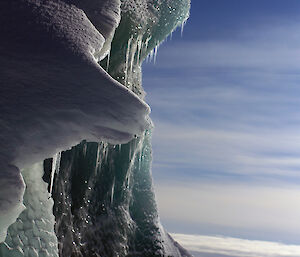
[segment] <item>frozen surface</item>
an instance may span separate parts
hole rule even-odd
[[[134,135],[143,133],[148,123],[146,117],[149,112],[149,107],[134,94],[108,75],[98,64],[96,59],[105,43],[105,39],[94,26],[83,11],[75,6],[61,1],[17,1],[5,0],[0,3],[1,40],[0,51],[0,66],[6,68],[0,71],[1,82],[0,93],[0,140],[1,144],[0,153],[0,182],[6,186],[0,188],[0,220],[8,224],[16,218],[20,212],[24,187],[18,168],[25,168],[79,142],[84,139],[96,141],[105,140],[116,143],[129,141]],[[116,8],[115,12],[106,13],[115,23],[111,26],[106,26],[105,34],[113,33],[115,28],[118,23],[120,10]],[[1,224],[0,233],[2,242],[6,225]],[[117,8],[117,4],[111,1],[112,5]],[[100,26],[101,18],[95,26]],[[11,213],[9,219],[4,216]],[[109,1],[103,1],[108,5]]]
[[[56,235],[53,229],[54,228],[55,220],[52,213],[53,201],[48,192],[47,189],[48,184],[42,181],[43,171],[43,163],[38,163],[25,170],[22,170],[22,174],[26,183],[27,188],[24,197],[24,203],[27,209],[23,211],[14,224],[10,226],[6,240],[6,244],[0,245],[0,256],[3,257],[27,256],[34,257],[45,257],[49,256],[54,257],[58,257],[58,244]]]
[[[0,86],[0,197],[0,242],[6,240],[0,246],[0,257],[31,256],[131,256],[142,257],[165,256],[190,256],[164,230],[160,224],[152,185],[151,170],[151,156],[149,108],[143,100],[144,94],[141,81],[141,62],[149,55],[156,57],[158,46],[168,34],[188,18],[190,0],[47,0],[2,0],[0,4],[1,39],[0,48]],[[44,175],[41,171],[41,161],[52,156],[44,162]],[[81,140],[94,141],[90,143],[83,142],[77,145]],[[8,234],[5,240],[7,227],[11,224]]]
[[[160,224],[155,199],[152,183],[151,168],[151,134],[148,130],[144,136],[133,140],[127,144],[119,145],[114,145],[103,143],[91,143],[83,142],[70,150],[62,152],[59,173],[55,176],[53,188],[54,210],[56,221],[55,229],[59,244],[59,256],[74,256],[77,252],[85,256],[111,256],[152,257],[172,256],[173,257],[190,256],[185,250],[176,243],[164,230]],[[45,163],[45,181],[51,181],[50,171],[54,160],[47,159]]]

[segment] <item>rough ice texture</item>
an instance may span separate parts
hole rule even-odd
[[[18,168],[25,168],[32,164],[54,155],[58,151],[69,148],[84,139],[95,141],[102,140],[118,143],[130,140],[134,135],[142,133],[148,125],[147,116],[150,108],[134,94],[107,74],[97,63],[102,48],[105,42],[105,38],[96,28],[102,20],[91,21],[82,9],[66,1],[18,0],[2,0],[0,4],[0,33],[1,37],[0,52],[0,75],[1,79],[0,92],[0,181],[5,187],[0,187],[0,241],[3,241],[7,225],[18,216],[21,207],[24,184]],[[117,9],[105,15],[110,17],[113,22],[105,28],[105,35],[112,34],[119,20],[118,1],[107,1],[102,1],[107,5],[111,2],[112,7]],[[10,218],[6,218],[9,212]]]
[[[0,4],[0,32],[3,39],[0,44],[0,65],[5,68],[0,70],[1,83],[0,90],[0,140],[0,183],[5,186],[0,188],[0,230],[4,239],[7,226],[14,221],[23,208],[21,204],[24,186],[18,167],[27,167],[70,147],[83,139],[102,143],[83,143],[63,153],[57,171],[51,160],[45,161],[45,173],[43,178],[48,184],[49,194],[46,189],[47,185],[41,179],[41,163],[21,171],[27,186],[24,197],[24,204],[27,208],[10,227],[5,243],[0,245],[0,257],[31,256],[109,256],[173,256],[190,256],[160,226],[151,179],[151,147],[149,134],[134,139],[127,144],[113,145],[107,143],[121,143],[129,141],[134,135],[141,135],[149,123],[148,119],[149,107],[141,100],[144,95],[141,83],[141,62],[171,31],[188,18],[189,0],[2,0]],[[53,201],[47,198],[51,195],[54,201],[53,215],[51,211]],[[99,61],[109,74],[98,65]]]
[[[17,219],[15,223],[9,227],[8,235],[5,241],[5,244],[0,244],[0,257],[26,257],[28,256],[33,257],[58,257],[58,244],[56,235],[53,229],[55,223],[55,219],[52,213],[53,204],[53,200],[50,196],[47,190],[47,184],[42,181],[43,171],[43,163],[38,163],[29,168],[22,171],[23,176],[26,183],[26,189],[24,197],[24,202],[26,208]]]
[[[157,257],[169,256],[176,257],[191,256],[171,239],[160,224],[153,189],[151,171],[152,156],[151,151],[151,132],[146,132],[144,136],[133,140],[127,144],[117,145],[112,145],[104,143],[91,143],[83,142],[70,150],[63,152],[61,156],[60,169],[55,175],[53,187],[54,211],[56,222],[55,229],[59,244],[59,255],[76,257],[87,256],[104,256]],[[46,159],[44,180],[50,182],[52,161]]]

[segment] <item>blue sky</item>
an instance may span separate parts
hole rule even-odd
[[[181,39],[179,30],[159,48],[156,64],[148,63],[143,66],[144,86],[148,94],[146,98],[152,109],[152,118],[155,124],[153,135],[153,173],[162,221],[170,232],[187,234],[218,235],[245,239],[281,242],[287,244],[300,244],[300,63],[300,2],[292,0],[287,1],[245,0],[193,0],[191,14]]]

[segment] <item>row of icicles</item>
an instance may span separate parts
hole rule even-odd
[[[151,40],[151,36],[146,38],[143,43],[143,35],[139,35],[135,38],[132,34],[127,43],[127,48],[125,58],[125,64],[124,77],[121,78],[124,80],[124,85],[130,89],[132,89],[131,83],[129,79],[130,74],[134,73],[134,65],[140,65],[141,61],[142,61],[142,57],[146,55],[148,49],[149,41]],[[155,47],[147,54],[146,58],[146,62],[152,62],[156,63],[158,51],[161,44],[168,41],[168,37],[161,42],[156,42]],[[109,73],[110,57],[110,50],[107,55],[106,70]],[[187,20],[184,20],[181,24],[181,37],[183,34],[184,28],[186,24]],[[172,40],[172,35],[176,28],[169,34],[169,39]],[[119,77],[116,78],[119,79]]]
[[[140,136],[140,139],[134,153],[133,152],[132,159],[131,156],[131,151],[129,151],[129,158],[131,158],[130,164],[128,169],[129,173],[128,171],[126,178],[127,182],[127,187],[129,187],[130,181],[130,175],[136,160],[137,157],[138,159],[139,170],[141,168],[142,156],[142,149],[144,138],[144,134]],[[109,148],[109,144],[104,142],[98,143],[97,156],[95,166],[95,175],[96,175],[102,162],[107,163],[108,160],[107,160]],[[55,174],[59,175],[60,168],[61,162],[61,158],[62,152],[58,152],[53,156],[52,163],[52,167],[50,177],[50,184],[49,191],[50,197],[51,197],[53,190],[54,180]],[[111,199],[111,204],[113,204],[114,192],[114,182],[112,186]],[[118,150],[121,151],[121,144],[117,145],[115,145],[114,148],[118,147]],[[89,182],[87,181],[82,182],[86,184]],[[90,186],[89,189],[91,189]]]

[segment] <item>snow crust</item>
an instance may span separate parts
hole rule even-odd
[[[54,228],[55,220],[52,212],[53,204],[53,200],[47,190],[48,184],[42,181],[43,171],[43,163],[39,163],[32,165],[29,169],[22,170],[22,174],[26,183],[27,188],[24,197],[24,202],[26,206],[26,210],[23,211],[14,224],[9,227],[8,235],[5,241],[7,243],[0,246],[0,256],[3,257],[51,257],[58,257],[58,244],[56,235],[53,228]]]
[[[137,96],[106,73],[97,62],[106,55],[101,50],[105,44],[105,36],[110,39],[120,19],[119,1],[111,0],[101,1],[99,17],[103,14],[103,8],[111,7],[110,12],[105,12],[105,18],[89,19],[84,11],[68,1],[52,0],[47,1],[37,0],[2,0],[0,4],[0,33],[1,37],[0,52],[1,79],[0,92],[0,183],[6,187],[0,186],[0,242],[4,240],[4,236],[8,225],[14,221],[22,210],[22,198],[24,191],[24,184],[19,168],[25,168],[62,150],[67,149],[85,139],[92,141],[103,140],[114,143],[127,142],[136,135],[140,134],[150,125],[147,117],[149,113],[149,107]],[[111,21],[103,26],[103,36],[97,29],[109,16]]]
[[[151,123],[148,118],[149,108],[143,101],[144,93],[141,83],[141,64],[147,55],[155,56],[159,45],[169,33],[182,24],[188,17],[190,0],[15,0],[1,0],[0,5],[0,67],[0,242],[5,239],[7,226],[12,223],[5,244],[0,244],[0,257],[58,256],[58,249],[68,248],[81,250],[101,252],[101,248],[111,248],[115,255],[130,251],[137,256],[190,256],[176,245],[160,225],[157,212],[151,178],[151,150],[150,138],[137,137],[127,145],[110,145],[106,143],[120,144],[127,142],[137,135],[141,135]],[[106,219],[93,213],[89,214],[88,209],[82,208],[80,218],[85,217],[78,227],[79,231],[97,235],[104,240],[103,245],[98,242],[90,249],[94,242],[75,229],[70,194],[67,190],[72,184],[58,178],[63,175],[67,178],[72,174],[59,168],[61,152],[77,144],[83,139],[98,142],[103,139],[103,161],[98,153],[95,161],[100,179],[92,182],[98,186],[93,187],[88,184],[81,185],[80,175],[74,193],[82,186],[88,186],[84,194],[91,195],[91,187],[96,192],[108,187],[108,191],[103,192],[109,213]],[[41,177],[42,173],[41,160],[55,155],[49,182],[49,188],[53,198],[59,206],[55,224],[52,207],[53,203]],[[104,179],[100,175],[106,169],[100,169],[100,160],[110,169]],[[92,220],[97,220],[108,229],[96,227]],[[23,211],[23,201],[24,185],[23,176],[26,184],[24,203],[27,209]],[[106,233],[113,235],[111,242],[107,242]],[[67,167],[76,167],[76,153],[73,157],[75,163]],[[85,197],[88,206],[93,198]],[[117,174],[124,169],[125,178]],[[112,156],[107,161],[107,148]],[[94,207],[100,202],[96,199]],[[118,153],[123,159],[117,159]],[[22,168],[22,177],[18,168]],[[56,225],[56,236],[53,229]],[[88,159],[94,156],[87,156],[83,155]],[[133,155],[137,157],[127,159]],[[86,165],[82,171],[86,172]],[[67,226],[69,231],[63,230]]]

